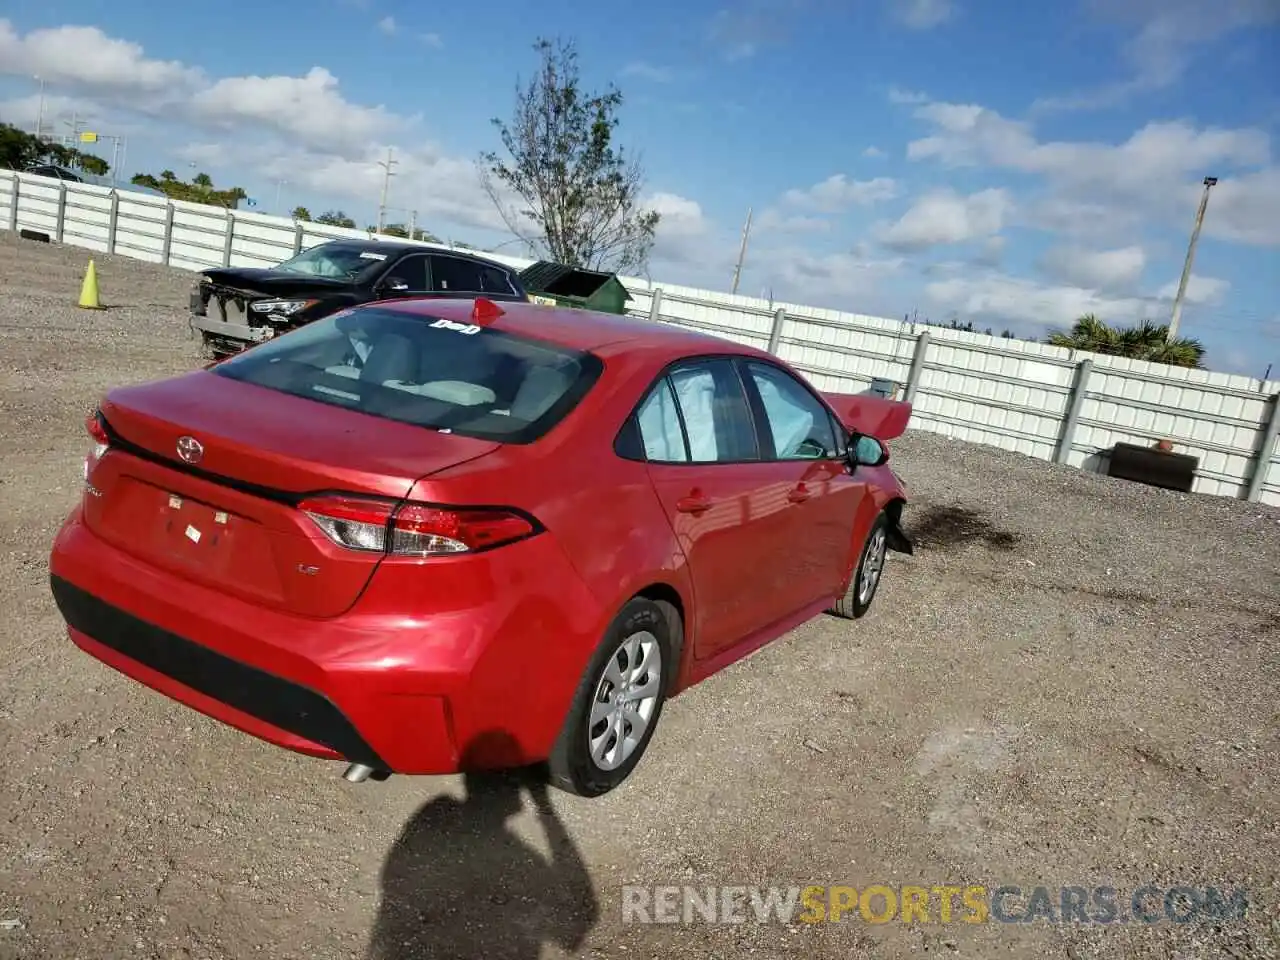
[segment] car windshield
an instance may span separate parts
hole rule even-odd
[[[388,253],[372,249],[367,245],[350,244],[338,242],[322,244],[307,250],[279,265],[274,269],[333,279],[353,280],[375,270],[387,260]]]
[[[604,367],[596,356],[490,328],[378,307],[361,307],[322,318],[211,367],[218,375],[357,412],[470,437],[508,443],[531,443],[565,417],[591,389]]]

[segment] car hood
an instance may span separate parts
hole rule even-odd
[[[355,285],[353,281],[328,278],[269,268],[212,268],[200,272],[215,284],[240,290],[277,296],[322,294],[351,288]]]

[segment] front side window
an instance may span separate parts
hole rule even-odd
[[[427,257],[423,255],[409,255],[404,257],[389,270],[385,279],[388,289],[396,289],[392,286],[397,279],[406,285],[404,289],[398,292],[406,293],[413,292],[425,292],[430,289],[427,271]]]
[[[211,367],[214,374],[377,417],[499,442],[528,444],[548,431],[576,406],[599,378],[604,364],[594,355],[498,330],[374,306],[345,311],[322,318]]]
[[[829,458],[837,456],[840,450],[829,412],[804,386],[786,372],[770,365],[752,362],[746,365],[763,405],[774,447],[774,456],[780,460]]]
[[[389,257],[388,253],[370,249],[368,245],[352,244],[337,241],[313,247],[278,265],[277,270],[339,280],[354,281],[376,272],[384,267]]]

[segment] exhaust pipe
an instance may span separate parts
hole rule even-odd
[[[368,779],[374,772],[373,768],[364,764],[352,763],[347,768],[342,777],[349,782],[356,783],[361,783]]]

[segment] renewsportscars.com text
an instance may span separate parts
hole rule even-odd
[[[1108,886],[1033,887],[968,885],[870,885],[860,888],[848,885],[771,887],[727,886],[623,886],[623,922],[665,924],[770,922],[811,924],[852,921],[871,923],[1075,923],[1079,924],[1220,922],[1245,919],[1249,902],[1247,890],[1188,886],[1162,887],[1147,884],[1127,893]]]

